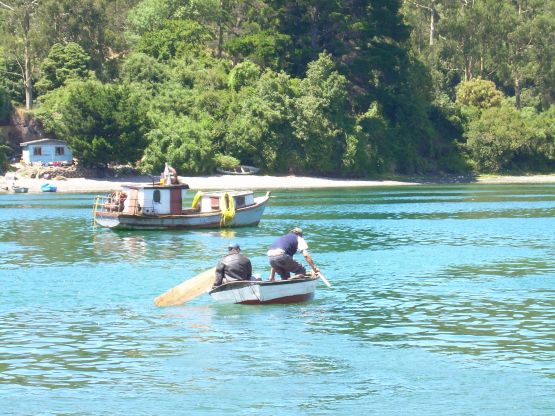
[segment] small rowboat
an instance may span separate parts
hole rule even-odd
[[[227,283],[212,289],[209,293],[212,298],[221,303],[250,304],[270,304],[275,303],[282,304],[286,303],[305,302],[313,299],[317,280],[321,277],[308,275],[303,278],[292,278],[288,280],[268,281],[240,281]]]
[[[55,192],[57,191],[57,187],[48,183],[41,185],[41,191],[44,192]]]
[[[256,167],[245,165],[241,165],[234,168],[229,169],[217,168],[217,171],[222,174],[233,175],[249,175],[258,173],[261,169]]]
[[[12,191],[15,193],[27,193],[29,189],[29,188],[26,187],[13,185],[12,187]]]

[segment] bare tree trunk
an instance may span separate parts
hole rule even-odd
[[[431,2],[430,11],[430,30],[429,45],[433,47],[435,40],[435,33],[436,13],[435,6],[433,1]]]
[[[313,50],[319,50],[319,35],[320,37],[319,28],[319,9],[315,6],[312,7],[310,7],[309,12],[311,20],[310,27],[310,32],[311,46]]]
[[[25,95],[25,108],[29,111],[32,107],[32,103],[33,99],[31,65],[30,59],[29,42],[27,38],[25,39],[24,54],[24,64],[23,79]]]
[[[25,13],[22,24],[23,28],[24,44],[24,70],[23,79],[25,92],[26,108],[28,110],[30,110],[32,106],[33,93],[32,88],[32,77],[31,56],[30,58],[31,51],[29,35],[30,29],[30,12],[28,8],[25,8]]]
[[[469,81],[473,79],[472,66],[472,55],[465,57],[464,62],[465,60],[465,68],[464,81]]]
[[[519,77],[515,77],[514,83],[515,93],[515,104],[517,109],[520,110],[521,108],[521,92],[522,90]]]
[[[217,53],[217,57],[220,59],[222,56],[223,47],[223,43],[224,31],[222,22],[219,23],[218,34],[218,40]]]

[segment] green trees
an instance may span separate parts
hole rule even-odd
[[[2,23],[2,27],[4,31],[4,53],[6,53],[9,59],[16,63],[17,74],[21,81],[24,87],[25,97],[25,107],[28,111],[31,108],[33,99],[33,77],[35,69],[35,63],[38,58],[40,48],[38,45],[40,39],[36,25],[36,16],[39,5],[38,0],[10,0],[12,1],[0,2],[0,12],[4,18]]]
[[[468,140],[467,145],[477,169],[481,171],[492,172],[499,172],[507,170],[515,165],[519,158],[523,158],[533,149],[529,138],[533,135],[517,110],[508,106],[494,107],[484,110],[480,118],[471,122],[466,135]]]
[[[300,162],[291,127],[291,121],[293,110],[295,93],[295,82],[285,73],[276,73],[271,70],[266,70],[254,87],[240,90],[230,109],[231,113],[229,126],[224,136],[221,153],[228,154],[237,158],[243,163],[251,164],[272,171],[284,172],[299,166]]]
[[[269,172],[364,176],[379,173],[453,172],[465,168],[462,157],[478,171],[500,171],[508,169],[548,169],[553,166],[552,106],[555,100],[555,10],[551,3],[540,0],[481,0],[460,2],[453,0],[335,0],[200,0],[190,1],[168,0],[5,0],[0,3],[0,23],[3,57],[0,61],[0,108],[10,112],[10,101],[30,107],[35,98],[40,106],[36,112],[49,132],[69,141],[81,162],[92,165],[130,162],[156,174],[167,160],[184,173],[206,173],[225,160],[260,166]],[[495,125],[495,117],[506,120],[510,129]]]
[[[12,107],[10,97],[8,90],[4,87],[0,85],[0,125],[7,123]]]
[[[137,51],[149,55],[162,62],[169,62],[172,58],[181,57],[191,54],[200,53],[202,44],[208,40],[210,36],[206,29],[196,22],[188,20],[168,20],[163,23],[161,28],[145,33],[138,42]]]
[[[82,164],[86,166],[104,166],[109,163],[134,163],[141,157],[146,144],[144,135],[146,131],[146,106],[140,91],[134,91],[131,87],[106,84],[95,81],[74,81],[45,95],[40,108],[36,111],[36,115],[41,119],[46,129],[61,139],[66,140]]]
[[[85,80],[89,78],[94,78],[94,73],[89,70],[88,66],[90,59],[85,53],[82,47],[78,44],[71,42],[65,45],[57,44],[53,45],[48,55],[42,62],[40,68],[41,76],[35,85],[38,91],[43,94],[47,92],[60,87],[70,80]]]
[[[346,145],[345,141],[351,122],[347,91],[349,86],[346,78],[338,73],[330,55],[321,54],[317,61],[309,63],[306,77],[300,83],[299,88],[300,92],[294,103],[294,114],[292,122],[293,133],[299,143],[299,147],[302,152],[302,159],[305,164],[304,169],[313,173],[329,173],[337,174],[341,173],[341,164]]]

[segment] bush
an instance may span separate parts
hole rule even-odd
[[[232,156],[220,154],[216,154],[214,158],[214,162],[216,166],[226,170],[230,170],[240,165],[240,161],[236,158]]]
[[[491,108],[484,111],[480,118],[470,123],[465,134],[467,138],[466,146],[470,153],[471,160],[479,171],[488,172],[498,172],[510,169],[518,159],[522,160],[530,157],[535,151],[532,131],[522,118],[521,113],[512,107],[505,106],[498,108]]]
[[[487,109],[493,107],[500,107],[503,96],[502,93],[498,90],[493,82],[479,78],[468,81],[462,82],[456,87],[456,101],[459,105],[476,107],[480,109]]]

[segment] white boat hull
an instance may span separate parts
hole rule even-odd
[[[250,206],[237,209],[234,218],[224,224],[221,223],[221,212],[197,213],[178,215],[135,215],[118,212],[103,212],[99,211],[95,213],[95,220],[98,225],[112,229],[141,230],[178,229],[197,229],[254,226],[258,225],[270,196],[266,196],[254,198],[254,204]]]
[[[318,277],[310,277],[312,278],[283,280],[271,282],[269,281],[241,281],[225,284],[209,292],[210,296],[218,302],[228,304],[264,304],[305,302],[313,299]]]

